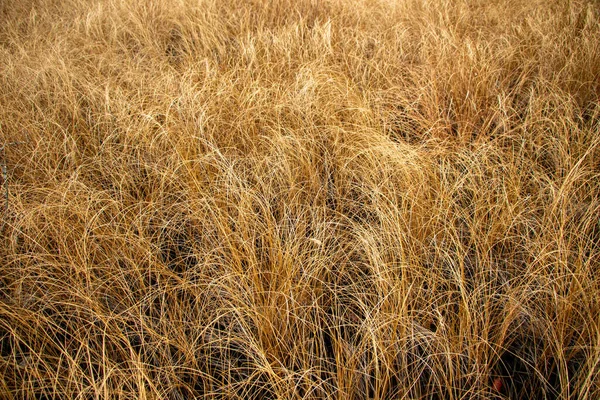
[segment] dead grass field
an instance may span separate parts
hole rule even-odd
[[[545,399],[599,399],[600,395],[600,4],[590,0],[357,0],[0,0],[0,162],[3,167],[0,210],[0,397],[4,399]]]

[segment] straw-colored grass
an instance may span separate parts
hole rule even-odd
[[[0,152],[3,167],[0,233],[0,399],[32,399],[473,399],[478,398],[599,399],[600,387],[600,5],[592,0],[356,0],[8,0],[0,2]]]

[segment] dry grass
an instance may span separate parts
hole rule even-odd
[[[191,398],[288,399],[448,399],[499,398],[598,399],[600,388],[600,5],[590,0],[459,0],[455,1],[329,0],[25,0],[0,2],[0,142],[5,173],[1,190],[9,189],[8,209],[2,201],[0,248],[0,398],[187,399]]]

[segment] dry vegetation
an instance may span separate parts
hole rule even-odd
[[[0,2],[0,158],[3,167],[0,233],[0,398],[10,399],[188,399],[193,397],[223,399],[470,399],[479,398],[596,399],[600,397],[600,4],[592,1],[480,0],[299,0],[5,0]]]

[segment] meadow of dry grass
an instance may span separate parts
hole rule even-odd
[[[496,398],[599,399],[600,391],[600,4],[590,0],[358,0],[0,0],[0,163],[3,167],[0,210],[0,399],[477,399]]]

